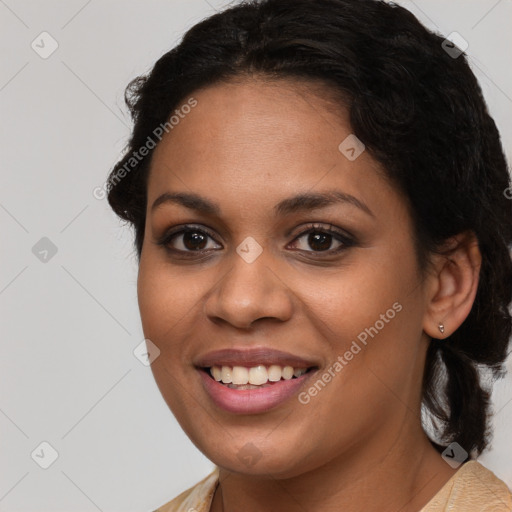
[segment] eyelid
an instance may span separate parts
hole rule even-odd
[[[328,233],[332,235],[336,235],[342,238],[349,240],[355,239],[355,237],[347,231],[336,227],[331,223],[310,222],[305,225],[300,226],[297,233],[294,237],[294,241],[298,237],[302,236],[311,232],[319,231],[320,232]]]
[[[290,243],[294,243],[301,238],[313,232],[327,233],[333,237],[341,244],[339,248],[320,251],[298,249],[297,252],[310,254],[316,257],[329,256],[333,256],[356,244],[356,238],[351,234],[345,230],[335,227],[331,223],[311,222],[297,228],[298,232],[293,238]],[[204,249],[196,251],[190,251],[168,247],[173,237],[192,231],[203,233],[213,240],[216,244],[223,245],[217,241],[217,237],[210,228],[203,225],[190,223],[173,227],[156,239],[155,243],[165,248],[170,252],[184,256],[197,258],[218,249]],[[291,229],[286,235],[291,236],[290,233]]]
[[[172,237],[176,235],[184,233],[188,231],[195,231],[203,233],[207,235],[212,239],[218,244],[220,244],[217,239],[213,231],[209,228],[203,225],[195,224],[182,224],[184,225],[175,226],[164,232],[161,236],[157,237],[156,242],[159,245],[165,245],[169,244]],[[179,251],[182,252],[195,252],[193,251]]]
[[[356,241],[355,237],[344,230],[335,227],[328,222],[326,227],[317,222],[313,222],[301,227],[299,232],[293,239],[291,243],[295,242],[301,238],[311,233],[319,232],[320,233],[326,233],[330,235],[342,245],[335,249],[329,249],[325,251],[312,251],[300,250],[298,251],[308,253],[320,257],[323,255],[335,255],[346,249],[355,245]]]

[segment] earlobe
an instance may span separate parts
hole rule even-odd
[[[427,308],[425,313],[423,329],[426,334],[432,338],[443,339],[451,335],[464,321],[470,313],[477,292],[481,262],[481,254],[477,239],[473,232],[464,232],[449,239],[442,248],[433,258],[433,270],[430,277],[432,284],[427,301]]]

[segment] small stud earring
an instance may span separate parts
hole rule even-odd
[[[444,333],[444,325],[441,323],[439,323],[438,326],[440,332],[443,333]]]

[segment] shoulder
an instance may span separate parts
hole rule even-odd
[[[154,512],[209,512],[210,507],[218,482],[218,468],[216,467],[211,473],[198,483],[186,490],[169,502],[156,509]]]
[[[512,493],[505,483],[491,471],[478,462],[473,460],[465,463],[420,512],[437,512],[447,510],[452,510],[460,512],[512,512]]]

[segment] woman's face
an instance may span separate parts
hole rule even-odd
[[[353,141],[346,113],[335,112],[318,90],[284,81],[269,84],[254,80],[208,87],[193,94],[198,104],[187,110],[155,149],[148,184],[147,220],[138,280],[138,295],[144,333],[161,351],[151,367],[164,399],[193,443],[219,466],[241,473],[295,476],[335,460],[366,451],[378,457],[402,434],[404,425],[419,425],[419,408],[426,339],[422,329],[427,301],[414,250],[411,219],[404,199],[383,176],[377,163]],[[251,389],[235,389],[214,379],[204,367],[218,366],[217,379],[268,383]],[[290,380],[289,365],[299,377]]]

